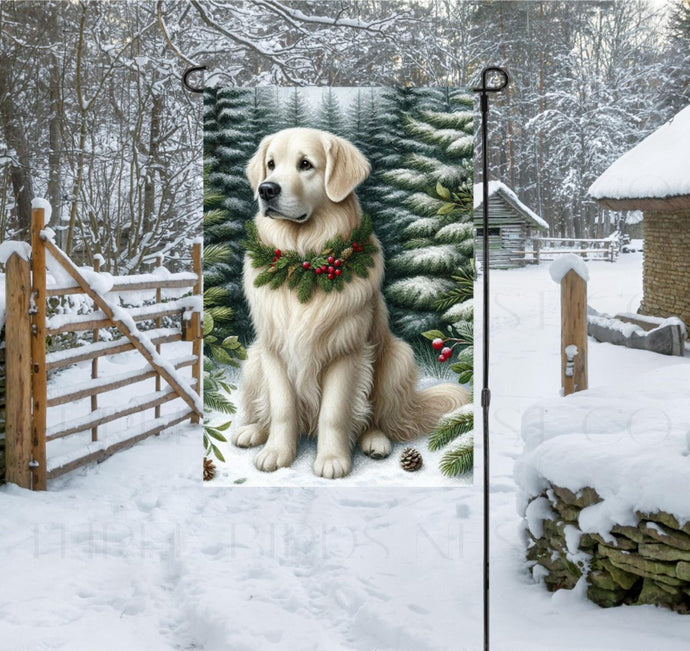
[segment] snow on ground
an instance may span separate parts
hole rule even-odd
[[[424,438],[405,443],[393,443],[392,453],[387,459],[373,460],[356,448],[353,453],[353,468],[350,475],[334,480],[318,477],[313,473],[312,466],[316,457],[316,439],[302,437],[298,443],[297,458],[289,468],[283,468],[271,473],[260,472],[254,465],[254,459],[262,448],[241,449],[231,444],[218,443],[226,463],[218,463],[219,471],[214,483],[220,485],[231,485],[239,480],[244,487],[259,486],[319,486],[323,487],[382,486],[422,487],[445,486],[449,487],[468,486],[474,482],[472,473],[453,478],[445,477],[439,469],[439,462],[443,455],[453,444],[438,451],[430,451]],[[413,473],[403,470],[400,465],[400,455],[406,447],[413,447],[422,453],[423,466]],[[227,433],[228,441],[242,419],[240,409],[233,419],[233,423]],[[423,388],[439,382],[426,376],[420,380],[419,387]],[[240,407],[239,393],[232,396],[233,403]],[[222,416],[217,422],[223,422]]]
[[[0,648],[12,650],[172,649],[318,651],[481,650],[481,457],[473,487],[404,490],[390,487],[243,489],[200,485],[200,431],[189,425],[151,439],[96,466],[85,468],[53,482],[48,492],[34,495],[12,486],[0,487],[0,582]],[[492,648],[496,651],[643,651],[651,648],[678,651],[687,649],[688,618],[652,607],[597,608],[578,591],[551,594],[533,582],[524,561],[512,466],[523,447],[519,432],[521,412],[540,398],[559,395],[559,291],[544,266],[492,273],[492,474],[491,478],[492,612]],[[634,311],[641,295],[641,255],[629,255],[615,263],[593,262],[590,267],[590,303],[602,312]],[[590,386],[607,385],[622,377],[669,365],[671,359],[647,352],[590,342]]]
[[[650,648],[678,651],[688,646],[688,618],[654,607],[625,607],[604,610],[586,600],[583,590],[548,593],[543,585],[534,583],[524,563],[525,547],[520,535],[522,517],[518,515],[514,471],[515,460],[522,454],[524,446],[520,433],[521,414],[540,399],[560,396],[560,289],[550,278],[547,263],[536,267],[492,272],[492,372],[492,405],[491,434],[493,442],[491,480],[493,648],[508,651],[541,649],[615,651],[640,651]],[[641,299],[642,277],[642,254],[621,255],[616,263],[598,261],[589,263],[588,303],[595,309],[608,312],[635,312]],[[690,365],[690,358],[669,357],[593,341],[589,338],[589,387],[603,387],[640,377],[681,364]]]
[[[252,490],[204,487],[200,480],[200,429],[188,426],[149,440],[104,462],[53,482],[49,492],[33,495],[9,485],[0,489],[4,525],[0,531],[2,592],[0,598],[0,649],[136,650],[191,649],[246,651],[258,650],[445,649],[455,637],[459,607],[467,621],[467,649],[477,649],[480,579],[476,572],[480,543],[478,528],[469,524],[479,517],[466,503],[467,491],[444,491],[272,489]]]

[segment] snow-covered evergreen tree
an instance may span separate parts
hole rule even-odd
[[[207,307],[231,307],[235,316],[235,323],[249,327],[250,321],[242,287],[243,242],[246,221],[252,218],[254,210],[254,199],[243,169],[256,147],[256,138],[250,127],[250,117],[256,122],[262,112],[255,104],[254,92],[247,89],[221,88],[207,90],[204,97],[204,111],[205,223],[204,234],[205,254],[204,279]],[[238,333],[244,341],[252,335],[248,329]],[[219,323],[216,333],[221,338],[227,335]]]
[[[282,111],[281,128],[300,127],[306,127],[313,126],[310,109],[304,98],[302,93],[299,88],[294,88],[284,105],[281,107]]]
[[[399,237],[401,230],[415,219],[415,215],[409,211],[404,202],[410,193],[405,189],[394,184],[387,177],[387,173],[402,166],[404,157],[419,148],[419,142],[408,137],[406,126],[409,117],[415,115],[423,94],[422,90],[405,87],[394,87],[383,92],[378,100],[377,122],[366,127],[365,131],[370,134],[371,149],[368,157],[372,166],[372,173],[369,180],[358,189],[359,196],[366,199],[365,210],[371,214],[375,231],[382,245],[385,259],[389,261],[400,249]],[[392,278],[387,268],[386,283]]]
[[[315,125],[315,127],[338,135],[344,135],[344,122],[341,107],[333,91],[329,88],[322,96]]]
[[[404,337],[413,342],[421,331],[472,318],[471,300],[462,306],[455,306],[453,314],[439,314],[439,302],[453,286],[452,275],[459,273],[470,274],[473,255],[472,192],[473,170],[473,146],[472,97],[460,90],[445,89],[443,95],[435,98],[437,108],[419,110],[415,116],[408,116],[405,125],[405,140],[417,142],[415,150],[404,157],[402,166],[384,173],[383,179],[406,194],[402,202],[406,213],[407,224],[400,233],[399,250],[389,261],[390,281],[386,289],[393,324]],[[434,98],[428,98],[426,103],[431,104]]]
[[[255,87],[252,92],[252,104],[249,119],[249,135],[252,139],[255,147],[258,145],[263,136],[280,130],[283,126],[282,122],[280,109],[276,94],[276,90],[271,88]]]

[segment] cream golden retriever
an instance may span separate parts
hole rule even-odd
[[[233,434],[233,443],[241,448],[264,445],[254,461],[257,468],[266,472],[289,466],[295,458],[299,434],[317,435],[317,456],[312,468],[317,476],[339,479],[351,471],[353,445],[374,458],[383,458],[391,453],[391,441],[407,441],[431,431],[442,415],[468,402],[468,393],[457,385],[444,384],[417,391],[417,370],[410,346],[390,333],[386,306],[381,291],[384,263],[379,246],[367,278],[356,276],[339,291],[326,292],[317,289],[308,302],[302,304],[285,283],[277,289],[253,284],[258,272],[245,257],[244,286],[257,336],[247,352],[241,378],[244,424]],[[286,251],[321,251],[328,240],[340,234],[345,240],[361,220],[361,209],[353,190],[368,176],[371,166],[355,146],[340,137],[315,129],[291,128],[265,137],[245,169],[258,201],[259,212],[254,220],[262,243]]]

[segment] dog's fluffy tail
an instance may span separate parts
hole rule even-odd
[[[471,398],[469,392],[457,384],[441,384],[429,387],[421,391],[416,390],[416,378],[417,372],[412,351],[408,344],[396,338],[392,338],[386,347],[386,352],[379,361],[375,379],[374,426],[382,431],[391,439],[397,441],[408,441],[431,433],[443,416],[470,402]]]

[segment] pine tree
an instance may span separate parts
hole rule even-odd
[[[408,137],[405,127],[408,118],[414,115],[424,93],[418,89],[402,87],[394,87],[383,92],[378,99],[377,124],[367,125],[366,130],[371,129],[371,152],[369,158],[372,168],[372,175],[358,190],[364,209],[371,214],[376,234],[381,242],[385,260],[389,261],[400,249],[400,231],[416,217],[403,205],[410,192],[391,183],[387,175],[390,171],[400,168],[406,155],[416,150],[419,144]],[[386,268],[386,285],[391,281],[390,269]]]
[[[249,134],[256,148],[264,135],[270,134],[280,130],[282,128],[281,115],[275,89],[269,88],[255,87],[252,92],[252,104],[249,119]]]
[[[212,89],[206,91],[204,99],[204,157],[205,179],[204,206],[204,280],[207,309],[214,310],[217,336],[222,339],[229,334],[229,317],[234,314],[235,322],[243,325],[247,328],[239,333],[245,343],[251,338],[250,321],[242,287],[243,242],[246,221],[253,217],[254,207],[253,195],[243,169],[257,145],[250,123],[250,119],[256,123],[262,114],[256,107],[254,92],[246,89],[226,88]]]
[[[296,87],[290,95],[287,101],[282,107],[282,111],[281,128],[302,127],[306,127],[311,126],[311,117],[309,107],[306,102],[300,89]]]
[[[389,260],[391,282],[385,290],[390,304],[392,321],[399,332],[410,341],[415,341],[420,330],[440,327],[457,319],[458,311],[446,317],[439,313],[437,303],[453,286],[452,274],[471,273],[473,253],[472,193],[473,148],[472,98],[460,90],[442,89],[427,100],[427,104],[437,106],[418,111],[417,116],[408,116],[405,126],[407,140],[413,140],[418,143],[415,151],[407,154],[402,161],[403,166],[385,173],[384,179],[407,194],[402,202],[407,212],[408,223],[401,232],[400,251]],[[468,308],[465,319],[472,318]]]
[[[333,91],[329,88],[322,96],[315,127],[337,135],[344,135],[344,129],[342,111],[339,103]]]
[[[378,162],[379,155],[375,143],[381,129],[381,112],[379,106],[379,99],[374,89],[365,90],[359,89],[355,100],[350,106],[346,119],[345,135],[362,153],[372,165],[371,176],[357,188],[357,195],[364,212],[370,215],[377,225],[377,237],[382,226],[377,214],[381,208],[381,204],[377,197],[378,173],[379,169]]]

